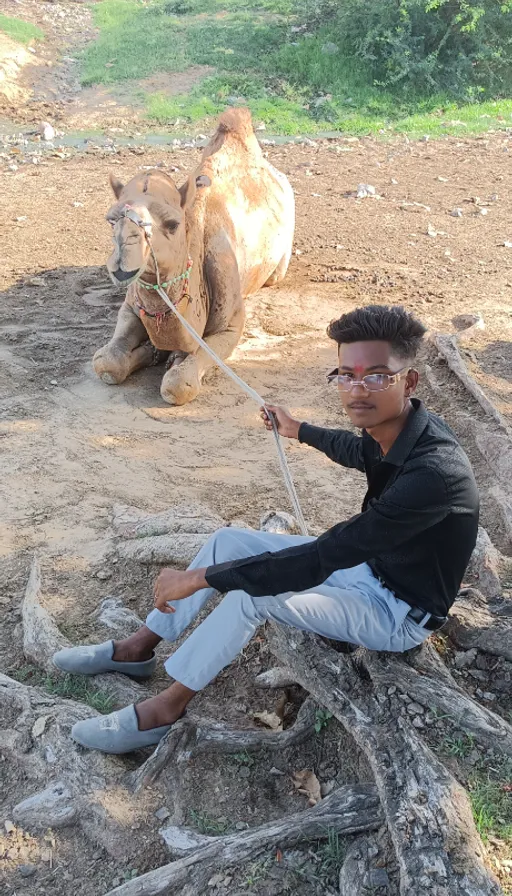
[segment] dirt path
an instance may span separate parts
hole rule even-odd
[[[3,166],[3,216],[0,225],[0,437],[2,448],[0,543],[1,570],[0,605],[5,614],[0,640],[1,669],[12,670],[21,667],[19,605],[33,549],[42,556],[47,605],[72,641],[106,635],[93,614],[100,601],[113,593],[143,617],[150,602],[151,577],[144,571],[110,566],[104,553],[113,504],[128,503],[153,512],[193,499],[203,501],[229,522],[241,517],[255,526],[264,509],[288,508],[270,437],[263,431],[256,408],[223,377],[214,373],[195,402],[179,410],[164,406],[159,397],[160,369],[141,372],[119,387],[106,387],[92,373],[91,356],[111,335],[121,295],[110,287],[104,267],[110,236],[103,217],[110,200],[106,184],[109,170],[126,179],[142,167],[158,164],[179,169],[178,180],[195,165],[199,153],[182,150],[167,154],[118,152],[109,158],[81,155],[65,160],[46,155],[40,165]],[[510,180],[510,138],[505,135],[483,140],[380,144],[365,140],[269,149],[270,159],[289,175],[297,196],[298,217],[294,259],[284,285],[250,299],[244,337],[231,361],[236,371],[268,399],[289,404],[301,418],[327,425],[342,425],[336,394],[324,385],[324,372],[334,365],[335,353],[324,332],[329,319],[362,303],[404,303],[433,329],[454,332],[453,318],[469,312],[482,314],[486,326],[467,345],[467,360],[475,376],[505,416],[512,417],[511,333],[512,247],[512,229],[507,191]],[[313,533],[356,511],[365,487],[362,476],[344,471],[306,447],[290,444],[286,449],[306,517]],[[233,678],[222,676],[203,698],[210,714],[246,725],[247,708],[262,703],[251,682],[264,660],[256,643]],[[434,396],[424,378],[419,394],[447,417],[472,453],[472,443],[465,429],[467,399],[451,384],[447,394]],[[473,457],[484,499],[483,522],[501,548],[508,550],[494,505],[487,494],[487,470],[475,453]],[[76,893],[101,894],[117,875],[117,866],[102,867],[102,853],[86,856],[89,884]],[[73,840],[59,837],[61,866],[78,878],[82,865],[73,864]],[[295,804],[284,789],[258,803],[260,815]],[[22,892],[65,894],[67,883],[56,876],[49,891],[41,877]],[[345,196],[362,182],[374,185],[380,198],[356,199]],[[147,868],[162,858],[160,853],[147,852]],[[455,207],[462,209],[462,218],[449,215]],[[248,796],[239,791],[240,812]],[[435,364],[435,352],[422,359]],[[214,787],[206,797],[215,805]]]

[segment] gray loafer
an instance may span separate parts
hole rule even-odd
[[[149,660],[140,662],[119,662],[112,659],[114,651],[114,641],[110,640],[98,645],[86,645],[63,649],[53,655],[53,664],[62,671],[75,674],[92,675],[108,672],[117,672],[138,679],[147,679],[154,673],[156,666],[156,658],[154,654]]]
[[[100,716],[77,722],[72,728],[71,737],[79,744],[90,749],[95,749],[106,753],[117,754],[127,753],[145,747],[157,744],[173,725],[166,725],[142,731],[138,729],[138,718],[133,703],[129,706],[105,716]]]

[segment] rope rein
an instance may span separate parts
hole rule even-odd
[[[192,258],[188,258],[186,271],[182,274],[165,283],[161,283],[159,268],[150,238],[151,226],[145,222],[128,206],[125,216],[129,218],[143,230],[147,242],[155,265],[157,284],[148,284],[139,279],[135,281],[145,288],[154,289],[168,307],[168,311],[157,314],[150,314],[138,303],[142,316],[146,315],[157,318],[157,330],[163,318],[172,312],[184,328],[209,356],[220,369],[243,391],[264,410],[272,424],[272,431],[274,436],[278,458],[283,477],[298,524],[302,534],[308,536],[308,531],[284,450],[274,414],[268,410],[264,399],[226,364],[194,329],[164,291],[164,288],[183,279],[184,285],[182,295],[179,301],[188,293],[188,285],[192,263]],[[144,273],[144,268],[139,274]]]

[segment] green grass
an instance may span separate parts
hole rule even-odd
[[[78,702],[85,703],[100,712],[106,714],[111,712],[113,708],[113,700],[106,694],[97,690],[82,676],[67,674],[63,677],[53,676],[29,664],[9,673],[17,680],[35,686],[41,687],[49,693],[64,698],[70,698]]]
[[[222,818],[218,819],[211,817],[208,813],[194,810],[189,810],[189,815],[191,823],[201,834],[213,836],[220,836],[229,832],[233,826],[228,820]]]
[[[178,72],[196,64],[211,66],[215,71],[194,86],[188,94],[173,96],[161,93],[145,96],[148,119],[164,126],[174,125],[183,132],[192,127],[206,130],[227,104],[248,104],[256,121],[263,120],[269,133],[292,135],[338,131],[354,135],[371,134],[385,136],[404,134],[411,136],[478,133],[512,124],[512,99],[458,104],[443,96],[396,95],[369,82],[367,71],[339,53],[329,54],[322,49],[333,38],[326,26],[310,37],[300,37],[289,30],[297,21],[292,0],[149,0],[144,6],[138,0],[104,0],[92,8],[100,37],[86,49],[82,61],[83,84],[111,84],[130,79],[140,79],[158,72]]]
[[[0,14],[0,31],[19,43],[24,44],[28,44],[35,40],[40,40],[44,39],[44,32],[38,27],[32,24],[19,19]]]
[[[512,793],[510,789],[512,785],[512,763],[508,762],[499,772],[488,771],[485,775],[480,772],[476,773],[470,781],[468,787],[476,826],[484,842],[491,833],[512,845]]]

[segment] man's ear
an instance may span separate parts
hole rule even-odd
[[[124,187],[123,183],[111,173],[110,173],[109,177],[110,185],[116,198],[118,200]]]
[[[412,395],[413,395],[417,388],[419,380],[419,374],[417,370],[412,367],[408,372],[406,378],[405,391],[405,395],[408,399]]]

